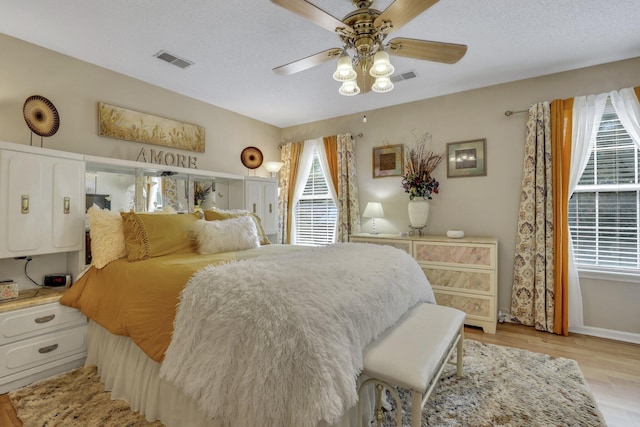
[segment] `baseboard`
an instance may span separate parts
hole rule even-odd
[[[569,332],[593,336],[637,344],[640,344],[640,334],[594,327],[588,326],[580,326],[578,327],[569,327]]]

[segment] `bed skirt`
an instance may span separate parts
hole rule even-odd
[[[141,413],[149,421],[159,420],[168,427],[222,427],[213,420],[208,419],[195,403],[187,397],[176,387],[159,378],[160,364],[147,357],[133,341],[127,337],[114,335],[95,322],[90,321],[88,332],[88,353],[85,365],[96,365],[99,375],[107,390],[111,391],[112,399],[120,399],[126,401],[134,411]],[[356,421],[357,411],[355,407],[350,409],[334,427],[358,427],[369,424],[369,415],[359,425]],[[364,414],[373,414],[374,390],[371,386],[362,397],[363,410]],[[329,427],[326,423],[321,422],[317,427]]]

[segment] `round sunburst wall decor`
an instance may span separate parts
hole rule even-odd
[[[55,107],[51,101],[44,97],[38,95],[34,95],[27,98],[23,107],[23,115],[27,125],[32,132],[42,137],[49,137],[53,135],[58,131],[60,123],[59,115]]]
[[[240,157],[243,165],[249,169],[255,169],[261,166],[263,162],[263,155],[261,151],[255,147],[251,146],[245,148],[242,152]]]

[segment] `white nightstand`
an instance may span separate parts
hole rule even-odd
[[[47,289],[34,289],[21,292],[20,299],[0,302],[0,395],[39,380],[82,366],[86,357],[87,319],[78,310],[58,304],[63,291]]]

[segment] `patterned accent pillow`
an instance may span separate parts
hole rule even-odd
[[[184,214],[140,213],[129,212],[121,214],[124,227],[124,237],[128,261],[137,261],[174,253],[195,252],[197,248],[193,233],[193,224],[202,216],[196,213]]]

